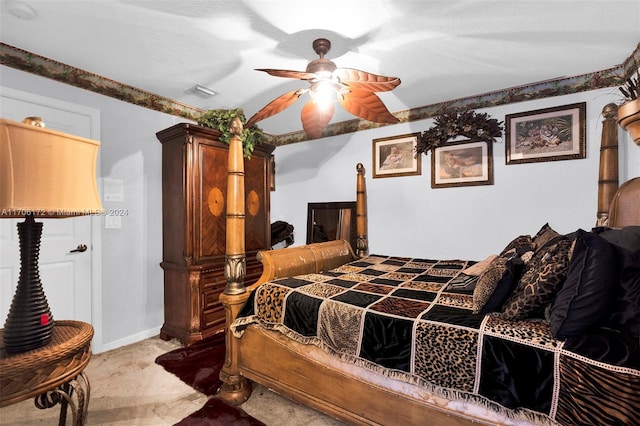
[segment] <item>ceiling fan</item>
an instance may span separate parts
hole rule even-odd
[[[293,90],[282,95],[272,101],[251,117],[246,123],[247,127],[278,113],[290,106],[305,93],[310,92],[311,99],[304,105],[301,114],[303,128],[310,138],[319,138],[334,114],[334,96],[338,100],[344,109],[357,116],[373,122],[393,124],[399,122],[398,118],[391,114],[381,100],[374,92],[391,91],[401,83],[400,78],[382,76],[351,68],[338,68],[333,61],[324,58],[332,46],[329,40],[322,38],[315,40],[312,45],[319,58],[311,61],[304,72],[300,71],[269,69],[256,69],[274,76],[304,80],[310,83],[309,88]]]

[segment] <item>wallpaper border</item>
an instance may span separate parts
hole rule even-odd
[[[478,109],[605,88],[619,86],[635,69],[640,60],[640,43],[631,55],[620,65],[607,69],[582,75],[550,80],[447,101],[406,110],[397,111],[393,114],[403,122],[410,122],[427,119],[438,115],[442,110],[451,108],[468,109]],[[0,43],[0,63],[7,66],[107,96],[136,105],[191,120],[204,111],[202,110],[98,75],[21,49],[4,43]],[[355,119],[328,125],[323,132],[323,137],[335,136],[385,126],[360,119]],[[309,140],[303,130],[279,135],[268,135],[268,143],[281,146]]]

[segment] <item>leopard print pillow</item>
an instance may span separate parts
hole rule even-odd
[[[504,304],[502,316],[506,319],[513,320],[520,320],[536,316],[543,312],[559,290],[566,278],[570,262],[570,249],[573,243],[569,239],[560,236],[549,242],[543,250],[536,251],[532,258],[528,263],[525,271],[516,288]]]
[[[533,243],[534,249],[537,250],[541,248],[549,242],[555,238],[559,237],[561,235],[550,227],[548,223],[544,224],[532,239]]]
[[[511,254],[516,253],[519,255],[527,251],[533,250],[533,243],[532,239],[530,235],[520,235],[514,239],[504,248],[500,254],[500,256],[510,257]]]
[[[523,263],[519,257],[514,255],[510,258],[500,256],[494,259],[486,270],[478,277],[478,281],[473,293],[473,312],[477,314],[482,314],[499,311],[502,305],[515,288],[522,271]]]

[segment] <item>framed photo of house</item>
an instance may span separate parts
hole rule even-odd
[[[505,116],[506,154],[506,165],[513,164],[586,158],[586,103],[579,103],[507,115]]]
[[[383,138],[373,139],[373,178],[392,177],[417,175],[421,175],[421,156],[416,155],[416,149],[419,133],[413,133],[396,136]]]
[[[462,186],[493,185],[493,165],[492,144],[485,141],[472,142],[468,141],[452,142],[432,149],[431,188],[458,187]]]

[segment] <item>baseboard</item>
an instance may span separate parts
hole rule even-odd
[[[92,347],[92,352],[96,354],[104,352],[141,341],[151,337],[157,336],[160,332],[160,326],[158,326],[126,337],[115,341],[104,344],[100,347]]]

